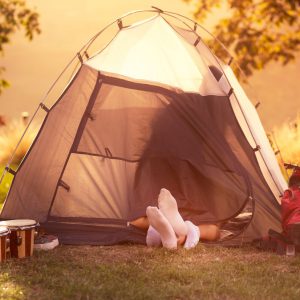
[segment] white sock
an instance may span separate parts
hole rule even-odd
[[[160,210],[167,219],[172,226],[177,236],[186,236],[187,234],[187,226],[179,213],[177,203],[175,199],[172,195],[167,189],[163,188],[162,188],[159,195],[158,200],[158,205]]]
[[[195,247],[198,243],[200,239],[200,232],[199,227],[195,225],[190,221],[185,221],[186,226],[187,224],[188,231],[186,239],[184,246],[185,249],[190,249]]]
[[[148,216],[149,223],[160,235],[163,246],[164,247],[168,249],[176,249],[177,247],[177,239],[174,231],[171,225],[161,212],[159,211],[157,207],[152,207],[148,206],[146,210],[147,218]]]
[[[148,247],[157,247],[161,246],[162,243],[160,234],[150,225],[148,229],[146,239],[146,243]]]

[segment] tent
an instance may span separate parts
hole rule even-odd
[[[230,234],[219,242],[235,244],[246,243],[265,235],[270,227],[280,231],[280,197],[286,185],[255,108],[246,95],[229,65],[214,55],[198,33],[200,25],[178,14],[167,12],[154,8],[148,11],[151,17],[124,27],[126,15],[109,25],[118,27],[118,32],[103,49],[89,58],[85,47],[77,56],[80,62],[79,68],[59,98],[51,108],[42,103],[40,107],[46,114],[43,124],[34,142],[16,172],[10,170],[15,176],[1,214],[2,219],[28,218],[37,220],[50,232],[57,235],[63,244],[100,244],[105,245],[123,242],[145,243],[145,232],[131,225],[130,221],[144,215],[147,205],[157,205],[157,197],[162,187],[169,189],[176,199],[182,215],[196,223],[219,223],[223,232]],[[101,31],[91,40],[89,45],[100,35]]]

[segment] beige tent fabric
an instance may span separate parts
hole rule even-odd
[[[110,155],[115,158],[120,158],[132,161],[138,160],[142,157],[151,137],[156,120],[163,111],[165,107],[170,104],[168,99],[159,94],[146,91],[137,91],[133,89],[110,85],[104,83],[102,86],[94,106],[91,113],[94,119],[88,121],[87,125],[80,141],[78,148],[78,152],[106,155]]]
[[[201,56],[202,59],[208,67],[212,67],[213,66],[219,69],[220,69],[220,66],[221,60],[214,55],[213,53],[195,31],[188,29],[180,28],[182,27],[173,26],[170,24],[174,29],[179,34],[190,44],[194,46],[197,51],[199,56]],[[224,94],[227,94],[226,90]]]
[[[201,56],[200,57],[194,46],[188,43],[177,33],[173,29],[160,15],[153,17],[145,22],[130,26],[121,30],[114,39],[104,50],[87,61],[86,64],[95,69],[125,76],[132,79],[144,80],[155,83],[162,83],[170,86],[179,88],[186,92],[195,92],[204,95],[224,95],[224,93],[220,88]]]
[[[71,187],[69,191],[60,186],[57,193],[51,212],[51,216],[58,217],[104,218],[113,219],[117,219],[128,220],[130,213],[130,201],[133,191],[133,181],[137,163],[129,163],[124,161],[118,160],[107,159],[97,156],[78,154],[73,153],[70,158],[62,179],[66,183]]]
[[[247,96],[239,83],[230,66],[223,65],[223,69],[225,73],[220,80],[220,85],[224,88],[224,92],[229,89],[228,80],[236,95],[231,97],[232,101],[231,102],[236,116],[244,133],[252,147],[255,148],[257,144],[260,146],[260,150],[257,154],[257,158],[262,171],[273,193],[280,203],[280,197],[285,189],[287,188],[287,184],[281,172],[277,161],[274,152],[271,147],[263,127],[257,112],[255,108]],[[255,143],[252,142],[254,138]]]
[[[97,72],[89,68],[84,66],[80,70],[68,89],[66,89],[64,93],[48,114],[36,140],[24,162],[20,167],[14,179],[13,187],[5,203],[1,216],[3,218],[11,218],[13,212],[13,218],[24,218],[37,219],[40,221],[45,221],[56,187],[59,178],[66,161],[84,111],[94,88],[97,76]]]

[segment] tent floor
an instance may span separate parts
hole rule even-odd
[[[103,226],[102,224],[98,226],[94,224],[81,224],[52,222],[49,222],[41,224],[41,228],[45,230],[49,234],[53,234],[57,236],[59,240],[60,244],[73,245],[111,245],[123,243],[127,243],[146,244],[145,241],[146,233],[143,231],[138,229],[133,226]]]

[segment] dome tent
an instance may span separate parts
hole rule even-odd
[[[280,230],[279,198],[286,185],[255,109],[240,86],[229,65],[225,64],[211,52],[197,32],[198,24],[191,28],[186,22],[186,18],[173,13],[152,9],[154,16],[129,26],[123,26],[125,16],[112,23],[118,25],[119,31],[107,46],[91,57],[85,55],[90,43],[78,55],[81,65],[61,96],[50,109],[41,103],[40,108],[45,110],[46,116],[42,126],[33,144],[16,172],[1,214],[2,219],[27,218],[38,220],[48,231],[57,235],[62,243],[81,244],[111,244],[128,241],[144,243],[145,233],[130,225],[129,221],[145,215],[147,205],[157,205],[157,196],[161,187],[169,189],[176,199],[181,212],[185,218],[198,222],[216,222],[222,224],[222,229],[233,231],[230,240],[223,240],[234,244],[251,241],[266,234],[269,228]],[[172,24],[171,19],[181,20],[181,26]]]

